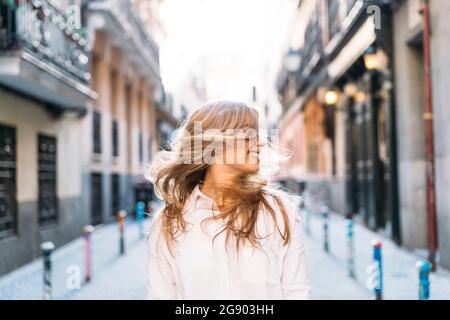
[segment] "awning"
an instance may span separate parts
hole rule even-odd
[[[338,56],[329,64],[328,69],[328,76],[334,80],[340,77],[365,51],[376,40],[375,25],[375,21],[373,16],[369,16],[365,22],[359,29],[352,38],[343,48]]]

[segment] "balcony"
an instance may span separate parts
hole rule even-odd
[[[49,0],[17,0],[14,5],[4,1],[0,1],[0,85],[18,93],[40,101],[47,105],[52,112],[59,114],[65,111],[71,111],[84,112],[86,103],[90,100],[96,98],[96,94],[91,90],[89,85],[91,76],[89,72],[89,47],[82,31],[73,29],[66,19],[64,13]]]
[[[339,1],[332,0],[328,0],[328,27],[329,39],[333,39],[335,35],[339,32],[341,21],[339,14],[339,11],[341,2]]]
[[[343,2],[328,0],[328,9],[329,41],[325,49],[325,55],[330,56],[337,50],[341,42],[342,42],[354,23],[364,10],[365,6],[364,0],[347,0]],[[344,16],[339,15],[340,7],[345,5]]]
[[[305,31],[305,42],[303,50],[303,57],[301,69],[301,76],[306,79],[312,72],[319,62],[323,54],[322,33],[320,13],[319,7],[316,4],[316,8],[311,16]]]
[[[159,66],[159,48],[149,33],[131,0],[92,0],[88,6],[88,10],[91,23],[94,29],[98,29],[103,30],[115,36],[122,35],[122,39],[116,39],[116,44],[132,62],[134,62],[141,70],[147,74],[151,75],[155,84],[159,84],[161,80]]]

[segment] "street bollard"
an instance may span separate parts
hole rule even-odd
[[[49,300],[52,298],[52,294],[51,271],[51,255],[53,251],[55,248],[54,244],[51,242],[45,242],[41,244],[41,249],[43,257],[44,267],[43,277],[44,289],[44,294],[43,296],[44,300]]]
[[[305,214],[305,230],[308,235],[311,234],[310,224],[311,216],[311,210],[308,208],[306,206],[304,210]]]
[[[118,214],[119,234],[120,240],[119,238],[119,243],[120,255],[126,254],[125,253],[125,220],[127,213],[125,210],[121,210]]]
[[[323,219],[323,247],[325,252],[329,252],[329,210],[327,206],[322,206],[321,210]]]
[[[428,261],[418,261],[416,265],[417,270],[418,268],[419,274],[419,300],[429,300],[430,294],[430,287],[429,274],[431,270],[432,266]]]
[[[300,209],[302,220],[303,222],[304,220],[304,228],[306,233],[309,234],[310,232],[308,222],[309,216],[308,218],[309,212],[307,211],[309,211],[306,205],[306,204],[303,192],[299,195],[301,196]]]
[[[139,201],[139,202],[136,203],[136,219],[138,223],[140,237],[141,239],[144,238],[144,228],[143,224],[144,220],[144,212],[145,206],[144,202]]]
[[[382,261],[382,247],[381,242],[377,240],[373,240],[372,242],[373,250],[373,260],[375,264],[375,272],[376,272],[374,280],[374,286],[373,286],[375,298],[377,300],[382,300],[383,296],[382,294],[383,292],[383,284]]]
[[[92,278],[92,270],[91,266],[92,262],[92,253],[91,236],[95,229],[92,225],[88,225],[82,228],[85,246],[85,282],[90,282]]]
[[[152,201],[151,200],[148,204],[150,218],[152,218],[154,213],[156,210],[156,203]]]
[[[353,220],[354,219],[351,218],[347,219],[347,253],[348,269],[348,273],[351,278],[355,278],[354,261],[354,225]]]

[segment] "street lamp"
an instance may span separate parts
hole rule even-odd
[[[301,56],[300,51],[291,49],[290,48],[285,58],[285,66],[288,72],[292,73],[295,72],[300,69],[301,61]]]

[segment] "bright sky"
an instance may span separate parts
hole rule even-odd
[[[220,57],[236,57],[236,72],[231,73],[236,80],[257,78],[264,76],[264,69],[269,59],[277,59],[281,51],[280,46],[287,42],[288,32],[298,0],[165,0],[161,6],[160,16],[166,27],[168,37],[161,49],[161,69],[164,86],[168,92],[176,89],[180,82],[202,56],[209,56],[220,60]]]

